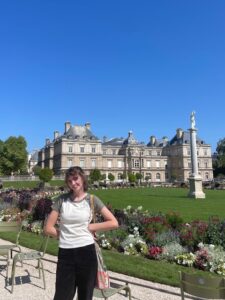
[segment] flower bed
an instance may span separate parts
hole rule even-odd
[[[216,273],[225,276],[225,237],[224,233],[225,227],[225,220],[221,220],[216,217],[212,217],[207,221],[195,220],[189,223],[185,223],[179,214],[172,212],[166,214],[160,213],[152,213],[143,210],[141,206],[134,208],[130,206],[122,210],[115,209],[113,212],[117,218],[120,225],[119,230],[110,231],[99,234],[99,243],[102,248],[110,250],[118,251],[127,255],[143,256],[148,259],[163,260],[185,266],[192,266],[199,269]],[[39,192],[26,190],[24,191],[9,191],[0,195],[0,221],[4,221],[23,220],[23,229],[38,234],[42,233],[44,220],[51,210],[52,199],[58,192],[51,193]],[[100,222],[102,220],[101,216],[97,216]]]

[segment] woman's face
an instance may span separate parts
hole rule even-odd
[[[67,184],[71,191],[72,190],[75,194],[79,194],[79,193],[84,191],[83,181],[81,176],[77,175],[72,175],[74,176],[70,176],[67,181]]]

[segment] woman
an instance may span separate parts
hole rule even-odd
[[[52,211],[49,216],[44,229],[45,233],[59,239],[59,247],[57,268],[56,275],[56,288],[54,300],[73,300],[77,288],[78,292],[78,300],[91,300],[93,295],[93,291],[97,274],[97,261],[94,240],[94,232],[99,231],[110,230],[118,227],[118,223],[116,219],[110,211],[106,207],[101,200],[94,196],[94,210],[100,213],[104,218],[104,222],[91,224],[92,214],[90,206],[90,194],[87,193],[88,186],[86,177],[83,170],[79,167],[72,167],[67,170],[65,177],[65,181],[71,192],[59,196],[54,202]],[[60,220],[59,230],[54,228],[59,216]]]

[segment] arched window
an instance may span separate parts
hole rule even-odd
[[[160,173],[156,173],[156,181],[160,181],[161,178]]]
[[[208,180],[209,178],[209,173],[207,171],[205,174],[205,180]]]
[[[119,173],[117,175],[117,179],[120,180],[122,175],[123,174]]]

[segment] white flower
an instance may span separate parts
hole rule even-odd
[[[211,244],[209,244],[209,248],[210,250],[214,250],[215,249],[215,245]]]
[[[130,210],[131,208],[130,204],[128,207],[127,205],[127,210]]]
[[[204,245],[201,241],[198,245],[199,248],[203,248],[204,246]]]

